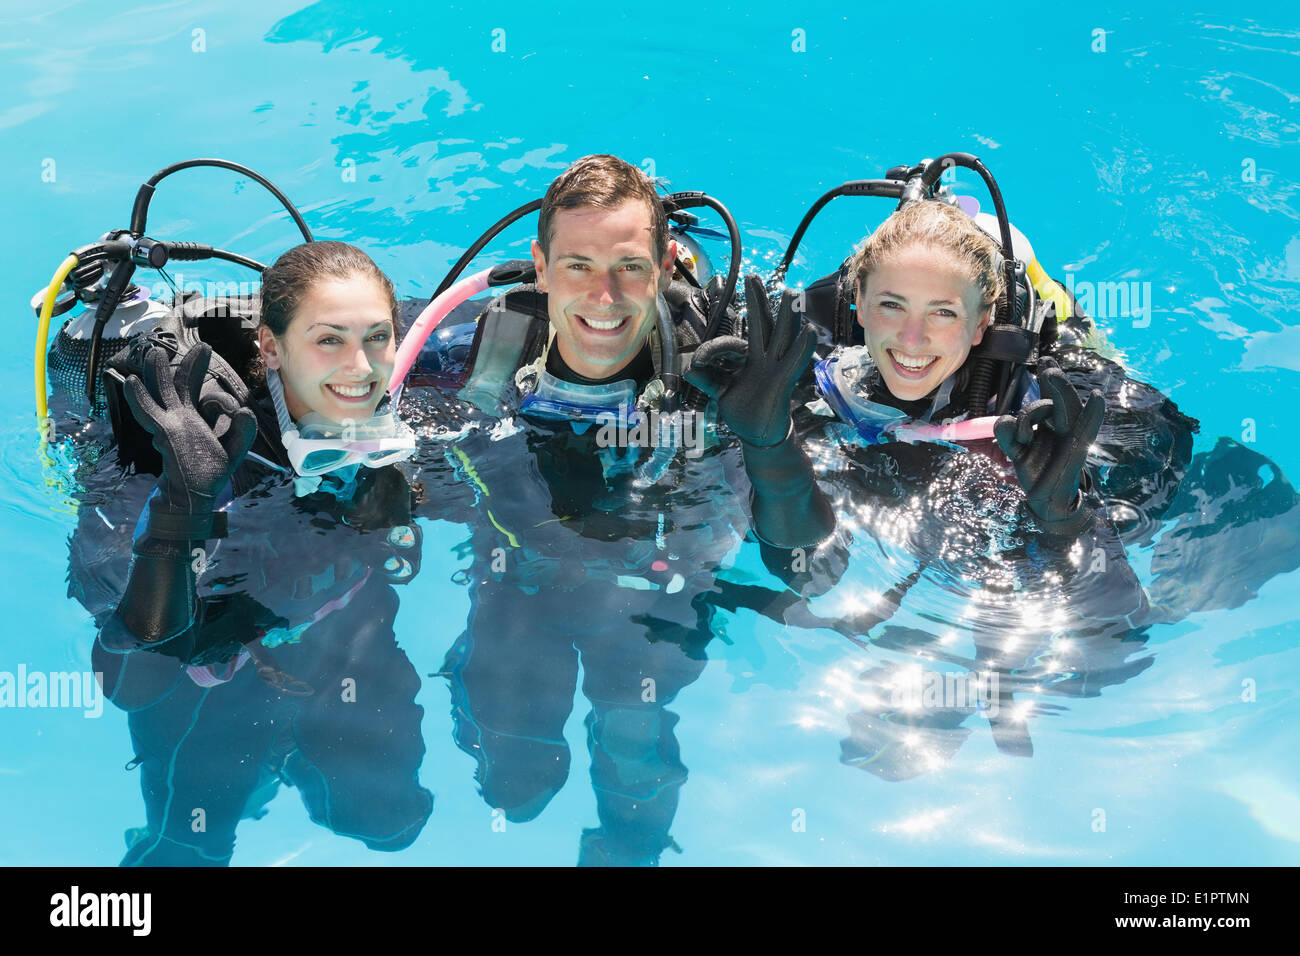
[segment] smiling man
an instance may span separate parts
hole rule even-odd
[[[588,380],[605,380],[619,374],[635,362],[641,372],[653,368],[647,341],[672,275],[677,243],[670,239],[662,205],[649,180],[633,166],[611,156],[595,155],[578,160],[548,188],[539,219],[539,237],[531,244],[539,290],[548,294],[548,314],[555,333],[555,353],[564,365],[557,368]]]
[[[754,333],[749,344],[728,335],[705,340],[711,303],[703,291],[672,280],[677,249],[655,186],[639,169],[610,155],[592,155],[576,160],[545,192],[532,253],[537,280],[501,295],[479,314],[468,356],[436,367],[464,369],[454,379],[458,403],[429,412],[449,419],[438,431],[451,446],[422,473],[427,511],[471,524],[470,613],[442,668],[451,683],[457,744],[478,762],[477,780],[487,804],[517,823],[536,817],[568,778],[570,757],[565,735],[581,662],[582,691],[591,703],[587,737],[600,827],[582,833],[582,862],[654,863],[672,842],[668,834],[685,774],[668,704],[701,673],[716,627],[699,600],[749,525],[766,541],[796,547],[812,545],[828,534],[834,521],[798,442],[790,437],[789,392],[812,353],[811,331],[800,337],[790,308],[772,325],[760,284],[751,282],[747,297]],[[623,417],[670,423],[667,429],[607,429],[596,425]],[[695,376],[703,356],[732,373],[724,382]],[[727,428],[686,428],[686,418],[713,423],[715,407]],[[709,434],[708,447],[690,447],[689,434]],[[688,370],[699,393],[679,386]],[[752,488],[750,522],[742,496]]]
[[[711,302],[679,285],[667,302],[678,249],[652,181],[637,168],[613,156],[597,154],[578,159],[547,188],[539,216],[538,237],[531,245],[537,291],[545,294],[551,337],[540,361],[544,369],[519,410],[525,413],[542,405],[557,416],[589,417],[603,402],[625,405],[633,395],[638,408],[655,404],[653,379],[670,388],[666,373],[681,374],[687,368],[660,368],[666,357],[657,342],[660,328],[672,328],[676,353],[690,356],[691,384],[715,401],[723,421],[742,442],[755,535],[781,547],[801,547],[825,538],[833,526],[833,516],[812,479],[811,466],[790,429],[790,386],[811,355],[814,339],[789,301],[773,326],[762,287],[753,276],[746,285],[751,331],[748,344],[730,336],[701,343]],[[734,377],[717,375],[715,362],[728,359],[742,367]],[[637,473],[643,481],[651,474],[645,467]]]

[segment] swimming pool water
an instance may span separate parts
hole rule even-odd
[[[941,9],[924,28],[884,29],[885,9],[747,4],[661,14],[501,3],[486,11],[396,3],[385,10],[272,1],[256,4],[177,3],[113,10],[74,1],[41,12],[5,4],[0,74],[12,95],[0,111],[6,209],[16,234],[2,265],[12,344],[0,361],[4,482],[0,495],[0,603],[5,613],[0,672],[87,670],[94,630],[84,610],[66,596],[67,536],[75,526],[63,469],[40,462],[33,423],[31,298],[67,251],[126,223],[137,184],[166,163],[206,154],[242,161],[270,177],[299,205],[316,234],[362,245],[410,296],[429,295],[461,250],[502,214],[536,197],[569,161],[590,152],[613,152],[684,189],[705,189],[727,204],[743,228],[749,264],[770,269],[806,207],[830,186],[954,149],[977,153],[998,177],[1011,216],[1050,273],[1083,289],[1121,281],[1150,307],[1112,316],[1093,306],[1131,370],[1201,421],[1197,452],[1228,435],[1273,460],[1292,481],[1300,472],[1292,422],[1300,371],[1300,206],[1297,202],[1300,24],[1280,7],[1254,18],[1227,4],[1195,14],[1174,3],[1037,13],[1028,5]],[[1153,627],[1130,676],[1090,697],[1041,698],[1026,723],[1032,758],[999,753],[985,720],[971,718],[959,748],[916,776],[896,781],[840,761],[862,672],[911,660],[903,650],[858,646],[827,630],[786,629],[744,610],[730,616],[702,674],[672,702],[686,779],[663,864],[854,863],[1294,864],[1300,861],[1300,775],[1294,762],[1300,653],[1295,569],[1281,566],[1246,603]],[[414,847],[381,855],[311,822],[295,792],[283,788],[263,819],[241,823],[235,865],[571,864],[595,817],[580,693],[565,728],[573,760],[566,784],[535,821],[499,827],[473,784],[474,763],[451,739],[446,681],[434,675],[468,610],[467,591],[449,581],[464,528],[427,523],[421,579],[402,592],[395,632],[422,681],[423,783],[438,801]],[[0,863],[115,865],[144,814],[124,716],[110,707],[93,720],[74,710],[0,709]],[[221,245],[268,262],[295,240],[291,223],[252,183],[206,169],[168,179],[152,206],[150,234]],[[887,211],[878,200],[839,199],[815,223],[788,278],[803,284],[829,271]],[[1296,522],[1280,518],[1262,541],[1241,540],[1241,562],[1263,565],[1295,548]],[[484,262],[525,253],[527,225],[492,245]],[[748,548],[733,552],[737,580],[763,573]],[[897,623],[925,629],[923,601]],[[1145,570],[1150,552],[1135,548],[1132,564]],[[202,277],[245,278],[210,267]]]

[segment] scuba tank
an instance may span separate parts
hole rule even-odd
[[[96,242],[77,248],[65,258],[46,289],[31,300],[39,316],[35,360],[36,411],[46,441],[53,432],[48,406],[48,389],[51,379],[57,394],[82,396],[90,403],[92,419],[108,412],[117,440],[126,450],[138,446],[140,428],[126,408],[120,390],[125,374],[142,371],[143,338],[168,329],[166,336],[153,342],[165,346],[174,364],[199,340],[213,343],[215,357],[226,353],[234,358],[216,375],[228,379],[242,363],[251,329],[256,326],[255,300],[225,308],[201,308],[187,320],[183,314],[187,298],[178,294],[171,304],[152,299],[147,290],[131,282],[138,267],[160,271],[171,261],[225,260],[260,273],[267,267],[243,255],[197,242],[162,241],[145,236],[149,206],[159,183],[181,170],[211,166],[231,170],[264,186],[283,206],[308,242],[314,239],[300,213],[274,184],[247,166],[220,159],[191,159],[165,167],[141,185],[134,200],[129,227],[108,232]],[[147,440],[148,453],[127,453],[125,462],[150,470],[158,455]],[[52,318],[70,313],[79,301],[87,308],[60,328],[49,345],[49,328]],[[109,360],[122,355],[122,362]]]
[[[257,357],[256,330],[260,318],[256,297],[240,296],[209,299],[194,295],[179,298],[175,306],[166,310],[153,326],[130,338],[122,349],[108,358],[100,376],[119,461],[123,468],[132,467],[138,473],[162,474],[162,459],[152,442],[152,437],[136,419],[125,399],[125,380],[131,375],[144,376],[146,354],[155,347],[163,348],[171,367],[175,368],[190,349],[206,341],[213,349],[205,379],[219,382],[223,389],[242,405],[247,405],[250,395],[246,380]]]
[[[47,363],[50,384],[56,393],[75,394],[84,391],[95,327],[96,310],[88,307],[61,327],[49,349]],[[171,310],[169,306],[151,298],[148,289],[136,287],[111,313],[100,334],[100,353],[111,355],[121,351],[132,337],[156,328]],[[95,377],[95,391],[91,403],[94,408],[101,408],[106,404],[101,374]],[[44,297],[44,289],[36,295]],[[87,304],[94,305],[93,298]]]

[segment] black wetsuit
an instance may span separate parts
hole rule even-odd
[[[767,566],[779,568],[784,588],[721,578],[709,602],[731,610],[748,608],[787,625],[830,629],[857,641],[967,668],[969,674],[996,674],[998,699],[984,711],[1000,751],[1017,754],[1032,753],[1026,717],[1015,694],[1090,694],[1144,670],[1150,660],[1132,660],[1151,618],[1145,592],[1126,559],[1124,543],[1103,510],[1092,526],[1068,546],[1042,538],[1028,513],[1013,468],[992,439],[953,445],[937,442],[861,444],[851,426],[804,407],[794,417],[838,518],[837,534],[814,553],[767,551]],[[1103,382],[1096,375],[1076,380],[1081,391],[1100,383],[1113,408],[1097,444],[1106,449],[1132,428],[1134,415],[1149,414],[1148,466],[1139,478],[1141,452],[1128,458],[1127,469],[1094,470],[1086,497],[1090,507],[1103,508],[1126,493],[1129,507],[1156,513],[1165,507],[1189,456],[1194,425],[1161,396],[1137,382]],[[892,780],[911,776],[952,755],[969,731],[961,726],[975,710],[934,707],[905,710],[892,706],[890,689],[899,669],[878,665],[860,676],[863,694],[882,703],[852,715],[841,759]],[[929,410],[933,395],[914,403],[894,400],[876,376],[869,397],[918,418]],[[1082,349],[1058,356],[1073,382],[1080,368],[1097,372],[1096,357]],[[964,376],[960,375],[947,407],[935,410],[932,421],[949,420],[965,409]],[[1067,636],[1072,652],[1068,659],[1048,653]],[[1114,401],[1119,387],[1126,389],[1126,403]],[[801,397],[812,399],[811,381]]]
[[[391,529],[412,526],[410,486],[395,468],[361,469],[350,482],[326,478],[316,492],[296,495],[269,399],[263,392],[253,404],[260,430],[253,450],[237,470],[225,500],[230,532],[197,555],[199,614],[189,632],[153,648],[112,654],[97,640],[92,659],[111,700],[127,711],[146,809],[147,825],[132,832],[124,865],[221,865],[230,862],[240,817],[258,816],[281,782],[297,787],[313,820],[376,849],[399,850],[414,841],[432,811],[432,796],[417,780],[425,748],[420,734],[419,677],[398,645],[392,627],[398,603],[392,580],[412,578],[419,565],[418,528],[396,548],[390,540]],[[125,586],[135,528],[155,477],[123,474],[109,453],[86,478],[78,529],[71,542],[70,591],[104,626]]]
[[[714,635],[711,610],[698,596],[710,587],[716,568],[747,532],[744,473],[737,446],[715,445],[694,458],[679,450],[657,481],[638,480],[636,469],[654,456],[653,448],[602,448],[597,426],[485,415],[465,405],[426,394],[424,412],[415,412],[416,395],[409,396],[406,408],[429,425],[422,433],[457,434],[452,442],[424,446],[426,499],[419,513],[469,523],[468,566],[459,576],[470,586],[471,609],[465,632],[448,652],[443,670],[451,683],[456,742],[479,762],[477,777],[485,802],[515,822],[538,815],[567,779],[570,756],[562,731],[573,706],[579,662],[584,674],[582,692],[592,706],[586,720],[600,827],[583,833],[579,862],[653,864],[672,843],[669,830],[686,773],[673,732],[678,718],[665,708],[706,667],[705,648]],[[625,370],[640,389],[654,372],[648,348]],[[588,385],[560,362],[557,349],[550,349],[547,368],[554,376]],[[504,407],[517,407],[517,396],[506,395]]]

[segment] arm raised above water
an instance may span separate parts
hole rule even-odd
[[[1013,464],[1017,478],[1025,492],[1027,505],[1050,542],[1065,546],[1092,525],[1096,516],[1082,493],[1081,486],[1089,447],[1098,435],[1105,414],[1106,404],[1101,392],[1093,391],[1086,405],[1081,402],[1074,388],[1059,369],[1051,368],[1038,377],[1044,399],[1029,404],[1016,415],[1004,415],[995,423],[995,434],[999,447]]]
[[[209,538],[222,536],[225,516],[214,511],[216,496],[227,486],[234,471],[251,446],[256,434],[256,420],[249,409],[226,410],[225,428],[220,436],[200,411],[202,391],[212,349],[204,343],[189,351],[173,375],[160,348],[147,355],[145,381],[133,376],[126,381],[126,399],[138,421],[150,433],[163,461],[163,472],[149,502],[144,526],[133,544],[134,558],[123,597],[100,639],[107,649],[121,652],[174,639],[188,631],[195,619],[196,591],[192,553]]]
[[[774,324],[761,282],[753,274],[745,279],[749,321],[748,343],[731,335],[706,342],[697,350],[685,375],[690,383],[717,401],[722,420],[741,440],[743,458],[752,489],[751,502],[755,533],[762,541],[779,548],[807,547],[825,539],[834,531],[835,519],[829,503],[815,482],[811,464],[792,426],[790,403],[795,385],[811,361],[817,337],[795,309],[795,292],[785,292]],[[729,372],[727,367],[743,362],[739,368]]]

